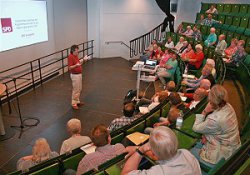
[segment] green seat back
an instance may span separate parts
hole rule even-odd
[[[247,65],[250,65],[250,55],[246,55],[248,56],[244,59],[244,63]]]
[[[105,173],[109,175],[117,175],[121,174],[122,169],[126,161],[125,159],[123,160],[122,160],[119,162],[109,167],[105,170]]]
[[[240,4],[233,4],[231,8],[231,12],[234,13],[238,13],[240,9]]]
[[[235,32],[237,30],[237,26],[232,25],[230,26],[229,26],[227,30],[231,32]]]
[[[171,33],[171,35],[170,35],[173,41],[176,41],[177,34],[175,33]]]
[[[238,11],[242,14],[247,13],[248,9],[248,5],[246,4],[241,4],[240,7],[240,11]]]
[[[203,35],[207,35],[208,33],[208,26],[202,25],[200,30]]]
[[[70,169],[77,170],[78,165],[79,163],[85,155],[85,152],[81,152],[77,154],[65,159],[66,160],[63,160],[64,167],[67,169]]]
[[[213,168],[209,170],[208,175],[214,175],[222,166],[225,162],[226,161],[223,157]]]
[[[232,25],[235,26],[240,26],[240,24],[241,18],[237,16],[235,16],[234,18],[233,16],[233,21]]]
[[[201,3],[201,11],[204,12],[210,8],[210,4],[206,3]]]
[[[243,17],[241,18],[240,27],[247,28],[249,20],[249,17]]]
[[[154,123],[160,122],[159,121],[160,115],[158,114],[153,114],[147,118],[146,121],[146,127],[152,127]]]
[[[245,28],[241,27],[238,27],[235,32],[241,35],[243,35],[244,31],[245,33]]]
[[[233,18],[232,16],[226,16],[225,19],[225,24],[230,25],[232,24]]]
[[[250,171],[250,158],[248,158],[248,160],[236,171],[234,175],[248,175]]]
[[[135,132],[139,132],[143,133],[145,128],[145,121],[144,120],[142,121],[128,129],[126,132],[126,135],[128,135]]]
[[[111,144],[114,144],[119,143],[123,140],[125,136],[124,133],[118,133],[117,135],[113,136],[111,140]]]
[[[228,32],[226,36],[226,42],[229,43],[230,43],[232,38],[233,38],[233,33],[232,32]]]
[[[223,12],[224,4],[217,4],[216,8],[220,14],[221,11],[222,12]]]
[[[177,137],[179,143],[178,148],[189,149],[193,147],[197,141],[197,139],[195,138],[193,138],[175,129],[171,130],[174,132]]]
[[[230,13],[231,12],[232,4],[225,4],[223,10],[224,13]]]
[[[217,20],[222,22],[223,24],[225,21],[225,15],[219,14]]]
[[[244,33],[244,35],[249,36],[250,36],[250,29],[247,28]]]
[[[109,160],[98,166],[98,170],[104,170],[112,165],[113,165],[123,160],[124,160],[125,157],[127,153],[123,153],[123,154],[117,156]]]
[[[237,33],[235,33],[234,32],[233,37],[238,39],[239,40],[241,35]]]
[[[59,165],[60,164],[56,163],[54,164],[53,164],[37,171],[30,174],[31,175],[60,175],[59,166]]]
[[[241,34],[240,39],[246,41],[247,40],[247,36],[243,35],[242,36]]]
[[[201,134],[194,132],[192,128],[195,121],[195,114],[193,114],[189,116],[183,121],[183,124],[181,130],[182,131],[188,135],[189,135],[195,138],[201,138]]]
[[[221,28],[223,30],[229,30],[227,29],[231,26],[227,24],[223,24]]]
[[[228,31],[223,29],[222,31],[221,29],[221,34],[223,34],[227,36]]]

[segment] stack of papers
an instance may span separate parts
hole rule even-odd
[[[183,78],[194,79],[196,77],[193,75],[183,74]]]

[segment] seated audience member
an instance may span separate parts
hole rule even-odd
[[[216,43],[217,39],[217,35],[215,33],[216,29],[212,27],[210,30],[210,33],[207,38],[204,42],[204,45],[207,47],[214,46]]]
[[[97,169],[99,165],[121,154],[125,152],[125,148],[122,144],[118,143],[114,145],[111,145],[111,137],[108,130],[105,126],[100,124],[93,128],[92,132],[91,133],[91,138],[94,144],[97,148],[96,148],[95,152],[85,155],[79,163],[77,170],[77,175],[81,175],[86,172],[94,168]]]
[[[177,52],[180,56],[186,49],[187,48],[189,43],[186,41],[185,42],[184,40],[183,45],[179,50],[179,52]]]
[[[153,46],[153,52],[152,50],[151,54],[149,58],[152,59],[156,59],[158,54],[159,54],[158,47],[157,43],[156,45],[155,43]]]
[[[201,88],[197,88],[194,93],[193,96],[193,100],[189,103],[186,105],[189,109],[191,109],[195,108],[197,104],[199,104],[200,101],[207,96],[207,93],[205,89]]]
[[[132,174],[135,175],[139,174],[156,175],[166,174],[173,175],[180,174],[201,175],[200,165],[196,158],[187,150],[183,149],[178,149],[178,140],[174,132],[170,128],[162,126],[154,128],[150,135],[149,142],[142,146],[129,157],[124,166],[121,174],[124,175]],[[149,169],[145,170],[138,170],[139,163],[141,162],[142,156],[141,154],[147,153],[150,152],[158,158],[157,164]]]
[[[211,65],[212,69],[211,73],[215,79],[216,77],[216,72],[215,65],[215,61],[212,59],[208,58],[206,61],[206,65],[209,64],[207,65]]]
[[[239,136],[238,124],[236,114],[232,106],[228,102],[227,95],[228,95],[226,90],[223,86],[219,85],[214,85],[208,95],[208,100],[209,102],[201,114],[196,114],[196,119],[193,128],[194,131],[203,134],[201,142],[196,145],[191,151],[200,161],[206,164],[211,167],[218,163],[220,159],[224,158],[227,159],[241,146],[240,135]]]
[[[174,81],[169,81],[166,85],[166,89],[165,89],[168,93],[169,96],[170,94],[170,93],[175,91],[176,85]]]
[[[200,17],[200,19],[196,21],[196,24],[203,25],[204,25],[204,18],[205,20],[204,14],[201,14]]]
[[[236,52],[237,48],[238,40],[237,38],[233,38],[231,41],[231,42],[230,46],[225,49],[224,52],[225,56],[223,56],[227,59],[231,59],[232,55]]]
[[[210,82],[212,87],[215,83],[215,80],[212,74],[211,75],[212,67],[211,65],[205,65],[203,68],[201,74],[202,72],[202,74],[199,79],[195,78],[196,79],[187,79],[182,81],[182,84],[193,89],[195,89],[200,86],[200,83],[202,79],[208,79]]]
[[[156,60],[159,62],[164,54],[164,53],[159,45],[158,50],[158,52],[156,56]]]
[[[191,39],[192,38],[196,41],[201,41],[202,39],[202,35],[199,29],[195,26],[193,28],[193,34],[191,35]]]
[[[148,60],[154,49],[153,50],[153,46],[156,44],[157,46],[157,41],[154,39],[148,47],[144,52],[142,56],[140,56],[140,60],[144,61]]]
[[[63,142],[61,147],[60,154],[63,154],[67,152],[71,152],[72,150],[84,145],[91,142],[91,140],[90,138],[86,136],[83,136],[79,133],[81,133],[81,121],[75,118],[71,119],[67,122],[67,128],[68,132],[71,136],[70,138],[64,141]]]
[[[218,37],[218,42],[215,49],[216,54],[222,55],[223,54],[225,49],[227,48],[227,44],[225,40],[225,36],[226,35],[222,34]]]
[[[123,112],[123,116],[119,118],[114,119],[110,124],[108,128],[108,130],[113,131],[118,129],[124,126],[129,124],[133,121],[139,117],[140,116],[134,115],[135,110],[135,106],[134,103],[130,102],[132,103],[128,103],[124,105]]]
[[[175,124],[177,119],[181,114],[181,111],[174,106],[172,106],[169,111],[168,114],[169,115],[165,118],[166,117],[161,117],[159,118],[159,122],[154,124],[153,126],[154,128],[160,126],[170,126],[171,124]],[[151,127],[147,127],[146,129],[145,127],[144,133],[149,134],[152,132],[153,128]]]
[[[207,17],[208,18],[206,18],[202,21],[203,25],[205,25],[211,27],[216,23],[221,23],[221,21],[219,21],[212,19],[212,15],[210,14],[208,14]]]
[[[157,92],[151,99],[151,100],[144,98],[141,99],[136,105],[136,113],[141,112],[139,113],[144,114],[149,112],[161,103],[162,103],[168,99],[168,97],[169,93],[166,91],[160,91],[162,92]],[[140,109],[140,107],[145,107],[142,109]]]
[[[187,30],[183,33],[183,35],[189,38],[191,38],[192,34],[193,36],[193,31],[191,27],[192,26],[187,26]]]
[[[56,152],[52,152],[48,143],[46,139],[44,138],[40,138],[35,141],[35,145],[33,146],[32,155],[26,156],[19,159],[17,163],[17,170],[21,170],[24,171],[40,163],[48,160],[55,157],[59,156],[60,155]]]
[[[179,42],[177,43],[173,49],[177,51],[178,53],[179,51],[183,45],[184,41],[185,41],[184,37],[180,37],[179,40]]]
[[[180,26],[177,27],[176,33],[179,34],[181,34],[186,31],[184,30],[183,25],[183,24],[182,23],[178,25]]]
[[[181,99],[180,95],[176,92],[172,92],[169,96],[169,100],[171,104],[171,105],[175,107],[183,112],[183,114],[186,114],[189,110],[185,105]]]
[[[173,78],[175,72],[178,65],[178,63],[176,59],[177,59],[177,54],[172,52],[171,55],[171,56],[166,63],[166,64],[157,69],[156,76],[159,77],[160,80],[164,87],[166,85],[166,81],[165,78]]]
[[[202,45],[198,44],[195,47],[196,51],[194,55],[192,57],[184,59],[182,60],[188,62],[188,69],[190,69],[195,70],[200,69],[201,66],[203,62],[204,58],[203,48]]]
[[[170,49],[174,48],[174,42],[173,42],[171,37],[168,37],[167,41],[165,45],[166,48]]]
[[[208,14],[218,14],[218,12],[214,5],[212,4],[208,10],[205,12]]]
[[[159,62],[159,66],[161,66],[165,65],[168,60],[171,56],[169,52],[169,49],[166,48],[164,53],[161,58]]]
[[[185,61],[194,57],[195,54],[191,44],[188,44],[188,46],[182,53],[180,57],[181,57],[182,61]]]
[[[230,67],[234,67],[239,65],[239,62],[245,58],[247,54],[244,48],[245,41],[243,40],[239,40],[237,45],[237,49],[236,52],[232,55],[231,59],[227,59],[226,62],[226,66]]]

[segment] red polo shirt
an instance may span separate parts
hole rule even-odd
[[[75,64],[80,63],[78,56],[76,56],[72,54],[71,53],[68,57],[68,69],[70,66],[77,65]],[[69,73],[76,74],[81,74],[82,72],[82,66],[78,66],[73,69],[69,70],[71,72]]]
[[[189,64],[193,65],[197,68],[195,69],[199,69],[201,66],[203,62],[204,58],[204,53],[202,52],[198,52],[200,53],[196,53],[194,59],[197,61],[193,62],[189,62]]]

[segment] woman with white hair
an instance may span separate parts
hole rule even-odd
[[[183,59],[183,61],[188,62],[188,69],[190,69],[195,70],[200,69],[201,66],[203,62],[204,58],[203,48],[202,45],[198,44],[195,47],[196,52],[195,52],[194,56],[189,58]]]
[[[166,174],[172,175],[181,174],[200,175],[201,173],[199,162],[197,160],[188,150],[182,149],[178,149],[178,141],[176,136],[174,132],[170,128],[163,126],[159,126],[154,128],[150,135],[149,142],[142,146],[137,149],[126,162],[122,171],[122,175],[126,175],[128,174],[132,175],[143,174],[147,175]],[[147,170],[137,170],[142,158],[144,153],[148,153],[149,151],[158,160],[156,165]]]
[[[210,91],[208,97],[209,102],[206,107],[201,114],[196,114],[196,119],[193,128],[194,131],[203,134],[201,142],[196,145],[191,151],[199,160],[199,161],[203,162],[209,166],[214,166],[220,159],[224,158],[226,159],[230,157],[241,145],[236,114],[233,108],[227,101],[227,95],[228,95],[226,90],[223,86],[219,85],[214,85]]]
[[[206,66],[208,64],[209,66],[210,64],[212,68],[211,73],[216,80],[216,75],[215,62],[213,59],[207,58],[206,62]]]
[[[24,171],[28,169],[33,166],[50,159],[58,156],[59,154],[56,152],[52,152],[48,143],[46,139],[44,138],[40,138],[38,139],[37,139],[34,146],[33,145],[32,155],[23,157],[18,160],[17,165],[17,170],[21,170]]]
[[[70,119],[67,123],[67,128],[68,132],[71,136],[70,138],[64,141],[61,147],[60,154],[64,154],[64,153],[72,151],[74,149],[84,145],[91,142],[91,139],[87,136],[83,136],[79,133],[81,133],[81,121],[79,119],[73,118],[74,119]]]

